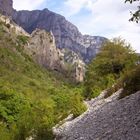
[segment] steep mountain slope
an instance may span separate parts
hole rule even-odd
[[[7,17],[0,16],[0,140],[25,140],[26,138],[31,136],[38,140],[52,140],[53,136],[51,132],[51,128],[58,122],[70,113],[74,113],[76,116],[80,114],[84,111],[84,107],[82,103],[82,99],[80,94],[81,90],[80,88],[75,88],[69,83],[65,81],[63,76],[57,73],[48,71],[37,64],[28,53],[31,51],[25,52],[24,50],[25,45],[30,37],[24,30],[15,24],[10,23]],[[52,36],[48,35],[47,39]]]
[[[68,48],[73,51],[82,56],[85,62],[89,62],[95,56],[99,49],[102,43],[106,40],[104,37],[84,36],[80,33],[76,26],[69,22],[62,16],[53,12],[52,12],[47,9],[45,9],[41,11],[40,10],[28,11],[20,11],[14,12],[13,17],[14,21],[21,26],[28,32],[31,33],[36,28],[45,29],[48,31],[52,31],[54,35],[56,40],[56,44],[58,48]]]
[[[95,57],[100,48],[102,43],[106,40],[106,38],[98,36],[93,36],[85,35],[83,36],[79,31],[76,26],[75,26],[64,18],[64,17],[60,15],[48,10],[48,9],[41,10],[27,11],[25,10],[21,11],[17,11],[12,8],[13,4],[13,1],[11,0],[0,0],[0,12],[4,14],[12,17],[15,22],[22,27],[29,33],[30,33],[36,29],[36,28],[43,29],[44,29],[50,32],[53,32],[55,39],[57,48],[61,48],[60,49],[64,48],[69,49],[73,51],[79,55],[80,58],[82,55],[82,59],[86,62],[89,62],[91,59]]]
[[[52,32],[51,33],[47,32],[44,30],[37,29],[34,31],[33,31],[31,35],[29,34],[7,17],[2,15],[0,15],[0,20],[5,23],[8,28],[9,31],[14,32],[18,35],[18,39],[19,39],[23,42],[24,48],[23,46],[23,50],[26,50],[26,53],[30,55],[34,60],[34,61],[38,63],[39,65],[51,70],[56,71],[64,75],[74,81],[80,82],[83,81],[84,76],[85,72],[85,65],[78,55],[68,49],[67,50],[65,49],[61,50],[58,48],[56,48],[55,39]]]
[[[29,39],[28,38],[28,42],[24,47],[26,51],[39,65],[51,70],[56,71],[61,73],[67,77],[72,79],[73,81],[82,82],[84,77],[85,71],[85,66],[84,62],[80,59],[78,55],[68,49],[67,50],[65,49],[61,50],[58,48],[56,48],[55,39],[52,32],[50,33],[45,31],[45,30],[35,29],[37,30],[33,31]]]

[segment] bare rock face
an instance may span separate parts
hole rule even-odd
[[[56,47],[54,38],[52,34],[48,32],[47,32],[44,30],[36,29],[31,35],[31,37],[28,44],[25,48],[30,55],[33,56],[34,60],[39,64],[44,67],[49,68],[53,70],[60,70],[61,64],[60,58],[59,56],[59,52]]]
[[[10,16],[12,15],[13,11],[13,0],[0,0],[0,12],[5,15]]]
[[[82,58],[79,57],[77,53],[73,52],[72,50],[66,49],[62,49],[61,52],[63,53],[63,57],[66,65],[67,65],[67,71],[68,71],[73,74],[70,76],[74,77],[72,78],[79,82],[82,82],[84,80],[85,74],[85,68],[86,65],[83,60],[82,62]]]
[[[97,54],[99,53],[101,45],[103,45],[101,44],[107,40],[107,39],[103,37],[97,36],[83,35],[83,43],[86,49],[86,55],[84,60],[86,61],[84,62],[88,62],[87,63],[93,59],[96,55]]]
[[[54,35],[56,42],[57,49],[58,48],[62,49],[64,48],[69,49],[73,51],[79,55],[80,58],[82,55],[82,59],[86,62],[88,62],[94,57],[95,57],[101,45],[106,39],[107,38],[101,37],[87,36],[89,35],[84,36],[80,33],[76,26],[69,22],[62,16],[53,12],[52,12],[47,9],[43,9],[45,10],[23,11],[14,12],[13,16],[13,20],[18,24],[23,27],[26,31],[30,33],[37,28],[42,29],[44,29],[48,31],[52,31]]]
[[[11,20],[12,19],[8,17],[0,14],[0,21],[4,23],[6,23],[4,24],[8,27],[8,31],[12,33],[13,32],[17,35],[22,35],[30,37],[28,36],[30,36],[23,28],[19,26]]]
[[[77,118],[73,120],[68,121],[61,126],[53,127],[53,131],[56,136],[56,140],[139,140],[140,136],[140,91],[134,94],[124,98],[120,100],[118,100],[119,94],[121,93],[122,89],[120,89],[120,90],[107,99],[104,99],[104,96],[102,96],[104,93],[100,96],[88,102],[87,101],[88,106],[88,110],[83,114]]]
[[[55,40],[54,36],[52,32],[48,32],[45,30],[37,29],[30,34],[29,34],[22,28],[12,21],[11,18],[8,17],[0,14],[0,22],[2,22],[4,31],[11,35],[12,36],[12,40],[16,40],[19,38],[26,38],[26,43],[21,45],[25,46],[23,47],[26,53],[32,57],[36,63],[48,69],[62,73],[65,77],[67,74],[67,77],[72,79],[77,82],[79,82],[83,81],[85,70],[84,72],[85,66],[84,62],[80,59],[78,55],[70,50],[68,50],[66,51],[65,49],[61,50],[60,49],[56,47]],[[80,66],[80,70],[79,68]]]
[[[71,78],[75,79],[75,81],[80,82],[82,82],[84,77],[85,69],[85,65],[83,61],[78,57],[78,55],[73,52],[69,50],[66,51],[65,49],[61,50],[60,49],[56,47],[55,40],[55,39],[52,32],[51,33],[44,31],[46,30],[35,29],[37,30],[33,31],[30,38],[27,46],[25,46],[25,49],[28,54],[32,56],[35,61],[40,65],[51,70],[54,70],[70,77]]]

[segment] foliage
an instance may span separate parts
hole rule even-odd
[[[33,61],[31,57],[26,54],[23,50],[23,45],[27,40],[27,38],[23,36],[17,36],[13,33],[6,32],[6,30],[2,30],[9,27],[1,28],[2,26],[0,24],[0,34],[2,34],[0,38],[0,43],[1,41],[0,48],[0,136],[2,140],[25,140],[27,137],[32,136],[38,140],[49,140],[53,139],[51,128],[61,120],[71,113],[72,113],[76,116],[83,112],[85,109],[82,102],[81,91],[81,87],[73,87],[73,85],[65,81],[62,76],[56,77],[56,74],[49,71],[39,66]]]
[[[83,100],[83,99],[79,94],[75,94],[75,96],[72,96],[71,99],[71,104],[73,107],[72,112],[71,112],[74,116],[75,117],[80,116],[78,115],[82,114],[82,111],[83,113],[86,109],[83,103],[82,105],[81,103]]]
[[[137,55],[134,52],[131,48],[130,45],[125,42],[126,41],[119,38],[116,38],[111,41],[106,41],[108,42],[104,43],[101,49],[99,54],[97,56],[89,65],[86,73],[85,86],[85,94],[84,96],[89,98],[98,96],[100,92],[101,91],[112,86],[121,76],[127,70],[133,68],[131,67],[135,67],[135,63],[138,59]]]
[[[28,37],[27,36],[19,35],[18,34],[17,38],[19,42],[20,43],[24,45],[27,43],[28,39]]]
[[[130,19],[130,21],[134,21],[138,23],[140,19],[140,5],[136,6],[139,8],[133,13],[131,11],[132,17]],[[138,0],[125,0],[125,4],[126,2],[130,2],[132,4],[134,2],[140,1]]]
[[[134,93],[140,90],[140,65],[138,65],[138,66],[130,71],[126,72],[124,76],[122,82],[123,80],[123,89],[124,89],[121,95],[120,94],[120,98],[122,98]]]

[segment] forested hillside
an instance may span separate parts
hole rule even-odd
[[[31,57],[26,54],[23,47],[28,41],[28,37],[22,35],[18,35],[13,31],[9,29],[11,25],[0,22],[0,140],[24,140],[30,136],[34,136],[38,140],[46,140],[53,139],[51,128],[61,120],[67,116],[68,114],[72,113],[76,116],[82,113],[85,109],[85,108],[82,102],[82,98],[80,94],[83,89],[74,86],[68,82],[66,82],[62,75],[55,73],[49,71],[39,66],[33,61]]]

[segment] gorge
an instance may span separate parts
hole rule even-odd
[[[13,0],[0,0],[0,139],[3,140],[139,140],[140,136],[140,62],[140,56],[132,50],[129,44],[119,38],[113,40],[109,40],[105,37],[98,36],[82,35],[76,26],[71,23],[64,17],[47,9],[30,11],[26,10],[18,11],[13,8]]]

